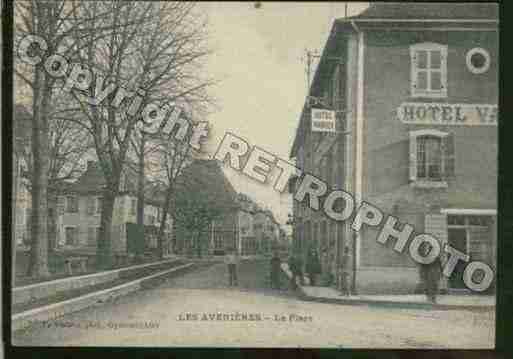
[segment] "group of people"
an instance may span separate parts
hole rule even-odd
[[[350,259],[349,248],[345,246],[344,252],[341,258],[340,264],[337,269],[338,279],[338,287],[341,295],[348,296],[350,293],[350,288],[349,283],[351,262]],[[322,272],[322,266],[316,250],[313,248],[308,251],[306,259],[305,269],[309,282],[310,286],[316,286],[318,283],[317,279]],[[301,256],[292,254],[289,260],[289,268],[291,272],[291,286],[294,290],[299,285],[304,285],[303,264]]]
[[[228,249],[225,258],[225,264],[227,265],[228,279],[228,286],[238,286],[237,267],[239,263],[239,257],[236,251],[232,249]],[[274,251],[272,257],[270,261],[270,285],[272,289],[280,289],[280,285],[279,276],[281,269],[281,260],[277,251]]]
[[[429,301],[435,303],[439,288],[439,282],[441,275],[441,262],[438,260],[428,265],[422,265],[420,269],[420,276],[424,291]],[[340,295],[349,296],[351,291],[350,281],[352,268],[351,256],[347,245],[344,249],[337,271],[338,279],[337,286],[340,291]],[[322,265],[316,250],[313,248],[308,251],[304,268],[311,286],[316,286],[318,277],[322,272]],[[302,256],[295,254],[291,254],[288,261],[289,269],[291,273],[290,284],[291,289],[297,289],[298,285],[304,286],[305,279],[303,272],[303,265]],[[237,267],[239,260],[237,253],[233,250],[229,250],[225,258],[225,262],[228,270],[228,286],[238,286]],[[273,289],[280,289],[281,260],[278,252],[274,251],[270,261],[270,287]]]

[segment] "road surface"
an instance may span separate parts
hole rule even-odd
[[[53,322],[43,323],[13,334],[13,345],[44,346],[169,346],[316,347],[363,348],[494,348],[494,311],[474,312],[461,310],[441,311],[430,310],[398,309],[305,302],[297,299],[292,292],[267,289],[268,263],[261,261],[242,262],[239,268],[239,288],[227,287],[227,275],[225,265],[220,263],[188,273],[180,277],[166,280],[156,287],[140,291],[63,317]]]

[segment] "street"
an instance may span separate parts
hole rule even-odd
[[[224,264],[220,263],[207,266],[173,279],[169,279],[155,287],[140,291],[107,303],[100,303],[95,306],[48,323],[38,323],[27,329],[13,334],[13,345],[34,346],[172,346],[272,347],[407,348],[494,348],[495,315],[493,311],[475,312],[460,310],[441,311],[385,308],[316,303],[298,300],[289,290],[268,290],[267,277],[270,264],[261,260],[251,260],[239,264],[239,287],[231,288],[227,286],[227,272]]]

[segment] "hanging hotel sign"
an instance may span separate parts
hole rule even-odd
[[[322,109],[318,109],[312,108],[311,111],[311,126],[312,132],[327,132],[336,133],[336,118],[335,111],[331,110]]]
[[[498,106],[487,104],[458,104],[436,103],[402,103],[397,110],[397,115],[399,120],[404,123],[411,124],[436,124],[443,125],[492,126],[496,126],[498,119]]]

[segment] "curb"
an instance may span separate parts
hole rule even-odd
[[[334,298],[318,297],[309,296],[304,292],[302,287],[298,286],[300,291],[299,298],[306,301],[324,303],[344,305],[372,306],[385,308],[404,309],[445,310],[460,310],[483,311],[488,311],[494,309],[496,306],[484,305],[475,305],[441,304],[436,304],[420,302],[406,302],[392,301],[378,300]]]
[[[61,316],[87,308],[99,302],[103,302],[135,291],[143,288],[146,283],[157,278],[179,270],[191,267],[195,263],[189,263],[169,269],[110,288],[87,294],[74,298],[60,302],[54,303],[41,307],[32,309],[12,315],[11,318],[11,330],[12,332],[33,324],[41,324],[46,321],[56,319]]]
[[[304,291],[303,286],[297,285],[298,289],[297,293],[299,299],[311,302],[345,305],[373,306],[378,307],[400,309],[418,309],[441,310],[461,310],[484,311],[495,309],[495,305],[477,305],[445,304],[434,304],[426,302],[405,302],[381,300],[357,299],[336,298],[318,297],[309,295]],[[290,270],[286,267],[282,265],[282,272],[289,278],[291,278]]]

